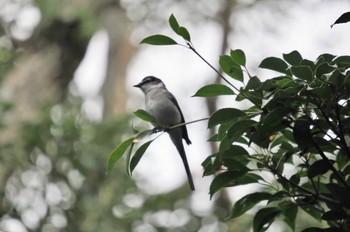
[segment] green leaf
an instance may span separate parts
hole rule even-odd
[[[146,111],[141,109],[137,110],[135,113],[134,111],[134,115],[145,121],[150,122],[156,122],[155,118]]]
[[[235,49],[237,50],[231,50],[230,54],[231,58],[233,61],[234,62],[239,65],[244,66],[246,65],[246,59],[245,55],[243,51],[239,49]]]
[[[127,174],[130,178],[131,177],[130,166],[131,157],[133,148],[135,144],[136,136],[133,138],[135,138],[133,143],[131,145],[129,150],[128,148],[129,152],[127,153],[126,160],[126,168]]]
[[[199,97],[210,97],[224,95],[234,95],[234,91],[225,85],[219,84],[209,84],[211,85],[207,85],[201,88],[196,92],[194,96]]]
[[[262,84],[260,80],[257,76],[254,76],[250,78],[246,86],[246,89],[251,90],[256,90],[262,86]]]
[[[242,215],[252,208],[257,204],[262,201],[267,200],[271,197],[271,194],[267,192],[256,192],[247,195],[243,197],[235,203],[231,212],[230,218],[233,218],[238,217]]]
[[[177,21],[177,20],[173,14],[171,14],[171,16],[169,18],[169,23],[172,29],[176,34],[180,26],[179,25]]]
[[[179,27],[177,34],[181,36],[184,40],[191,42],[190,34],[189,34],[188,30],[184,27]]]
[[[274,220],[281,212],[282,211],[275,207],[268,207],[266,208],[260,209],[255,215],[253,221],[253,232],[259,232],[267,230]]]
[[[267,69],[282,73],[287,73],[287,71],[286,71],[288,67],[287,63],[281,59],[276,57],[268,57],[263,60],[259,66],[261,68]]]
[[[222,70],[228,75],[234,79],[239,81],[243,82],[243,72],[240,66],[234,62],[230,56],[224,55],[222,56],[220,56],[219,63]]]
[[[179,35],[185,40],[190,42],[191,40],[190,35],[188,31],[185,27],[180,26],[177,20],[173,14],[171,14],[171,16],[169,18],[169,23],[172,29],[175,33]]]
[[[250,132],[251,128],[257,123],[253,120],[249,119],[243,119],[238,121],[234,124],[232,126],[228,131],[227,134],[230,140],[230,141],[234,141],[244,134]]]
[[[291,65],[295,66],[300,65],[300,64],[303,59],[301,55],[298,51],[295,50],[287,54],[283,54],[283,56],[284,60],[288,62]]]
[[[246,115],[243,111],[233,108],[222,108],[212,114],[209,119],[208,124],[208,128],[211,128],[219,124],[221,124],[236,120],[237,119],[243,117],[247,116]]]
[[[218,174],[215,178],[214,178],[210,186],[210,199],[213,195],[213,194],[222,188],[227,187],[233,184],[235,179],[236,179],[244,174],[244,172],[234,171],[229,171]]]
[[[284,216],[284,220],[288,226],[293,230],[291,231],[295,231],[295,226],[296,218],[298,211],[298,206],[294,204],[289,204],[283,211]]]
[[[295,66],[291,67],[291,71],[294,76],[298,78],[306,81],[310,83],[313,79],[313,74],[311,68],[307,66],[303,65],[304,66]]]
[[[125,141],[117,146],[110,155],[109,158],[107,162],[107,173],[113,168],[115,164],[122,156],[128,148],[133,142],[134,141],[134,137],[133,137],[131,138],[130,138]]]
[[[346,23],[350,21],[350,12],[345,12],[347,13],[343,13],[331,26],[332,27],[336,24]]]
[[[308,170],[308,176],[310,179],[320,175],[322,175],[329,171],[330,169],[330,163],[329,165],[328,161],[321,159],[323,160],[318,160],[313,163]],[[334,161],[330,160],[328,160],[332,163],[334,163]]]
[[[158,45],[177,45],[178,43],[176,41],[169,37],[164,35],[156,34],[158,35],[153,35],[145,38],[139,43],[141,44],[145,43],[143,44]]]
[[[137,149],[137,150],[131,160],[130,165],[130,172],[132,176],[132,173],[135,168],[139,162],[145,152],[149,146],[153,141],[154,140],[151,140],[145,143]]]

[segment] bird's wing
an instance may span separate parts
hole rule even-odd
[[[172,101],[179,111],[181,116],[181,123],[185,123],[185,120],[182,112],[176,99],[174,95],[168,91],[168,96],[171,101]],[[191,142],[189,138],[186,125],[183,125],[182,128],[182,136],[184,140],[185,138],[185,140],[188,145],[192,143]]]

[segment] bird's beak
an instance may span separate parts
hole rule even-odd
[[[135,87],[140,88],[142,83],[138,83],[138,84],[132,86]]]

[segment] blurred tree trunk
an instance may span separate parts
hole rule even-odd
[[[124,11],[115,5],[109,6],[102,10],[101,20],[104,28],[108,31],[109,39],[109,48],[107,69],[105,82],[103,83],[102,93],[104,101],[104,110],[103,115],[104,119],[108,119],[112,117],[116,117],[125,115],[126,105],[128,98],[126,87],[126,73],[128,64],[136,51],[136,48],[130,43],[130,39],[131,28],[127,26],[130,24]]]
[[[22,122],[29,121],[37,121],[38,115],[43,106],[47,105],[51,106],[61,101],[67,92],[67,88],[74,75],[75,71],[84,55],[87,43],[79,37],[80,22],[75,20],[70,22],[65,22],[55,18],[47,27],[43,28],[29,40],[22,44],[17,42],[18,52],[21,56],[8,74],[1,86],[0,93],[1,99],[12,103],[14,107],[11,111],[6,114],[5,121],[6,129],[0,132],[0,140],[2,144],[9,142],[18,137],[18,133]]]

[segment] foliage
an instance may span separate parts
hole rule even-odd
[[[212,66],[193,48],[188,30],[180,25],[172,14],[168,20],[173,31],[185,40],[187,44],[181,44],[166,35],[155,35],[145,38],[141,43],[157,45],[181,45],[191,50],[219,74],[227,85],[211,84],[200,89],[194,96],[207,97],[226,95],[232,95],[237,102],[249,102],[250,106],[246,109],[232,108],[225,108],[213,113],[209,119],[208,128],[217,127],[219,131],[208,140],[219,143],[218,152],[209,156],[202,164],[205,176],[215,175],[210,187],[211,196],[223,188],[255,183],[265,186],[258,191],[245,196],[234,204],[230,218],[237,218],[253,208],[257,209],[253,221],[253,231],[264,231],[278,218],[282,219],[291,229],[295,230],[297,213],[303,211],[320,221],[327,222],[328,229],[306,227],[304,231],[350,231],[350,225],[350,161],[349,137],[350,129],[349,123],[350,71],[350,56],[337,56],[330,54],[322,54],[314,61],[306,59],[297,51],[283,54],[283,58],[269,57],[261,61],[260,68],[275,71],[277,75],[264,81],[255,76],[250,75],[246,67],[246,57],[242,50],[232,50],[229,55],[220,56],[219,62],[221,69],[228,77],[224,76]],[[148,141],[136,151],[138,161],[151,141]],[[130,148],[139,137],[135,136],[123,143],[123,153],[127,150],[124,146],[127,141]],[[230,80],[240,81],[241,85],[238,89]],[[113,166],[118,159],[110,160],[108,166]],[[262,173],[269,173],[274,178],[269,178]]]

